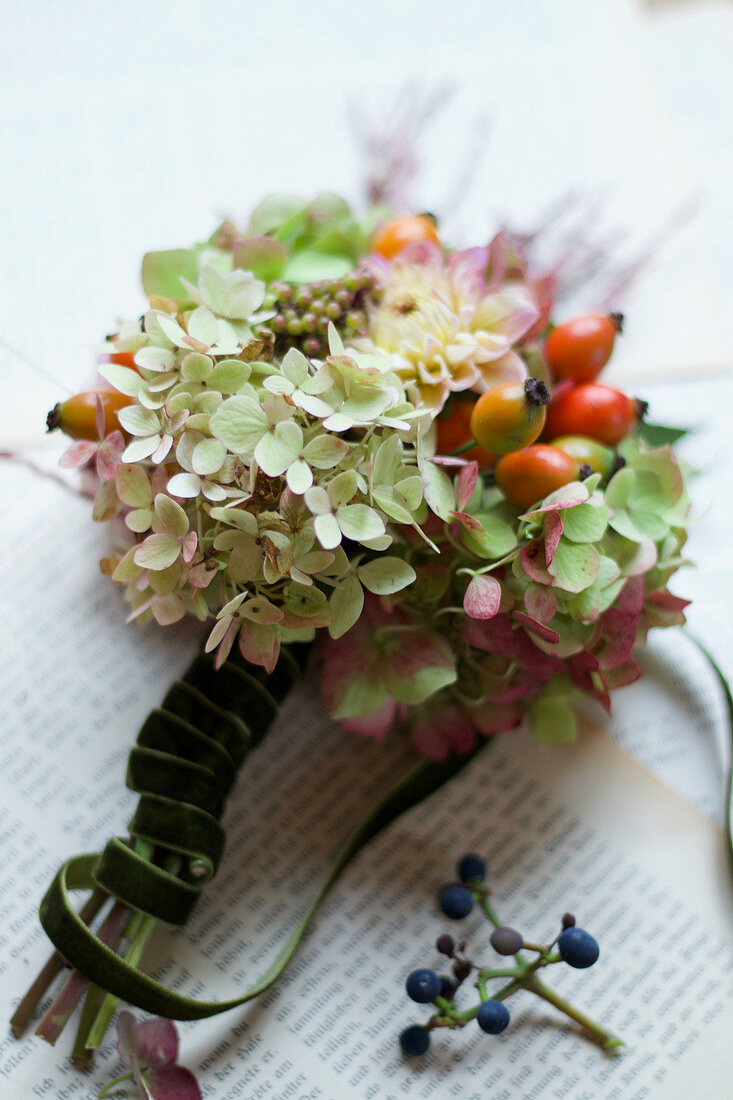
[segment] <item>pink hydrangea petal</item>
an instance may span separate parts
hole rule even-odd
[[[626,581],[617,598],[611,610],[615,610],[629,614],[638,615],[640,612],[644,602],[644,591],[645,587],[644,578],[640,576],[635,576]]]
[[[556,643],[560,641],[560,635],[554,630],[542,623],[534,619],[522,611],[516,610],[513,613],[513,619],[527,630],[541,638],[545,641],[551,643]]]
[[[691,601],[674,595],[666,590],[662,590],[648,594],[645,602],[653,604],[665,610],[676,611],[682,611],[689,605]]]
[[[95,402],[95,422],[98,438],[100,441],[104,438],[105,420],[105,416],[103,403],[100,394],[97,394]]]
[[[475,461],[469,461],[460,471],[456,480],[456,499],[459,512],[463,512],[473,493],[478,479],[478,463]]]
[[[526,590],[524,597],[524,605],[527,612],[534,620],[545,623],[551,620],[557,611],[557,599],[553,590],[543,586],[533,585]]]
[[[59,459],[59,466],[63,468],[78,468],[86,465],[93,459],[97,451],[98,444],[84,440],[80,440],[71,444]]]
[[[124,437],[120,431],[113,431],[99,446],[96,458],[96,469],[101,480],[109,481],[115,478],[125,444]]]
[[[220,668],[224,663],[229,655],[240,628],[240,622],[235,617],[229,625],[218,647],[214,663],[216,669]]]
[[[597,653],[601,668],[605,670],[617,667],[625,663],[631,655],[636,640],[639,623],[639,615],[630,614],[616,608],[612,608],[602,616],[601,622],[604,634],[603,642]]]
[[[442,706],[429,713],[421,716],[415,723],[411,735],[413,743],[420,753],[433,761],[440,762],[446,759],[452,750],[462,754],[468,752],[475,746],[476,736],[474,727],[464,712],[456,707]]]
[[[509,704],[515,702],[529,694],[533,689],[533,685],[527,681],[523,681],[514,684],[502,691],[491,694],[490,699],[491,703],[498,706]]]
[[[516,658],[518,654],[518,636],[521,632],[513,629],[510,618],[507,614],[500,613],[489,620],[468,620],[464,629],[465,637],[469,644],[479,649],[512,659]]]
[[[495,616],[499,611],[501,599],[501,586],[497,580],[486,574],[472,577],[464,596],[463,606],[466,613],[470,618],[486,620]]]
[[[569,483],[548,496],[548,502],[539,508],[535,508],[521,515],[522,519],[529,518],[585,503],[588,499],[588,490],[584,483],[579,481]]]
[[[488,704],[472,714],[473,723],[476,729],[485,737],[491,736],[516,728],[522,721],[522,709],[516,704],[501,706]]]
[[[133,1066],[139,1054],[137,1022],[130,1011],[123,1010],[119,1015],[116,1026],[117,1034],[116,1044],[121,1059],[126,1066]]]
[[[140,1054],[143,1062],[146,1066],[160,1066],[174,1064],[178,1055],[179,1043],[178,1036],[175,1026],[170,1020],[160,1017],[148,1019],[140,1023],[137,1030]]]
[[[616,668],[604,671],[604,678],[610,690],[629,685],[637,680],[641,677],[642,673],[641,667],[635,658],[631,657],[625,662]]]
[[[186,564],[190,564],[195,556],[197,547],[198,537],[196,531],[189,531],[185,537],[182,544],[182,554],[183,560]]]
[[[461,526],[469,530],[481,530],[482,526],[481,522],[471,515],[465,512],[451,511],[450,514]]]
[[[543,540],[534,539],[522,548],[520,556],[521,565],[524,571],[530,579],[541,585],[552,586],[555,582],[548,572],[545,563],[545,553]]]
[[[245,659],[256,665],[264,667],[267,672],[271,673],[274,669],[279,657],[280,645],[279,633],[270,627],[263,626],[245,618],[242,624],[239,636],[239,649]]]
[[[381,707],[365,715],[339,720],[339,725],[348,732],[354,733],[381,742],[391,728],[397,715],[397,703],[391,699],[385,702]]]
[[[549,567],[552,561],[563,532],[563,524],[562,519],[557,511],[552,511],[545,514],[544,522],[545,564]]]
[[[147,1076],[147,1083],[153,1100],[202,1100],[202,1094],[198,1084],[192,1072],[183,1066],[175,1065],[167,1065],[152,1070]]]

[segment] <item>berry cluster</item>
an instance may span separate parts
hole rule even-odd
[[[646,410],[645,403],[594,380],[610,359],[623,319],[622,314],[588,314],[550,329],[544,342],[543,356],[536,347],[531,362],[541,377],[493,385],[477,398],[458,393],[437,419],[438,454],[466,455],[486,468],[493,468],[496,482],[506,498],[523,510],[570,482],[597,474],[606,482],[624,462],[615,447],[637,427]]]
[[[475,1020],[481,1030],[494,1036],[504,1031],[510,1022],[510,1014],[504,1002],[520,989],[532,992],[579,1023],[603,1049],[610,1050],[623,1045],[619,1039],[578,1010],[539,979],[538,972],[550,965],[563,961],[575,969],[584,969],[593,965],[599,957],[599,945],[590,934],[577,926],[573,914],[565,913],[561,921],[561,930],[549,944],[540,944],[527,941],[521,932],[501,923],[489,901],[490,891],[485,884],[487,870],[484,859],[469,853],[460,860],[457,867],[459,882],[444,886],[439,895],[439,908],[450,920],[459,920],[468,916],[477,904],[494,927],[488,941],[496,953],[502,956],[513,956],[515,965],[509,968],[482,967],[465,956],[466,942],[459,943],[449,934],[440,935],[435,945],[439,953],[452,961],[452,976],[440,975],[431,968],[421,968],[409,973],[406,982],[407,995],[417,1004],[433,1004],[437,1010],[425,1025],[411,1025],[400,1034],[400,1046],[406,1056],[424,1055],[430,1047],[430,1032],[438,1027],[460,1028]],[[456,1002],[458,991],[473,974],[479,1003],[467,1009],[458,1009]],[[491,980],[501,980],[504,984],[490,997],[487,986]]]
[[[374,279],[367,272],[353,271],[342,278],[294,286],[286,282],[276,281],[270,284],[263,306],[276,311],[269,324],[276,337],[275,352],[280,357],[288,348],[297,347],[310,357],[325,357],[328,353],[328,327],[331,322],[346,340],[366,335],[367,316],[366,309],[373,297],[375,289]]]

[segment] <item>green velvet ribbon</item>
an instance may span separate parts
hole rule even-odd
[[[284,970],[335,879],[365,843],[400,814],[426,797],[465,766],[471,756],[456,757],[441,765],[419,759],[369,811],[340,850],[315,895],[273,962],[257,982],[241,996],[227,1001],[200,1001],[184,997],[139,971],[99,940],[77,913],[71,901],[72,892],[100,887],[130,908],[170,925],[184,925],[201,891],[216,872],[224,849],[224,833],[219,822],[230,787],[250,748],[261,740],[300,671],[293,653],[284,649],[276,668],[269,676],[232,657],[217,671],[210,656],[198,656],[181,681],[174,683],[161,705],[145,721],[129,759],[126,783],[141,796],[130,826],[130,839],[112,838],[101,853],[73,857],[61,867],[40,905],[40,921],[52,942],[70,964],[93,983],[144,1011],[178,1020],[194,1020],[218,1014],[250,1001],[272,985]],[[161,865],[172,852],[180,857],[180,870],[174,875]],[[136,840],[154,848],[155,862],[136,851]]]

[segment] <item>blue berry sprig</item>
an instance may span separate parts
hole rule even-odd
[[[540,980],[539,973],[548,966],[563,962],[576,969],[584,969],[593,965],[599,957],[599,947],[592,935],[576,925],[575,917],[570,912],[563,915],[558,935],[548,945],[525,940],[521,932],[502,923],[490,903],[490,890],[486,884],[487,869],[485,861],[477,855],[467,854],[459,861],[457,869],[459,882],[446,885],[439,894],[439,908],[451,920],[465,919],[477,905],[494,927],[488,940],[496,953],[514,959],[513,967],[481,967],[465,956],[466,942],[458,942],[448,933],[441,935],[436,942],[438,952],[452,961],[452,977],[444,976],[429,968],[420,968],[410,973],[406,982],[407,995],[416,1003],[434,1005],[436,1010],[425,1025],[413,1024],[400,1034],[400,1045],[404,1054],[411,1057],[424,1055],[430,1047],[430,1032],[440,1027],[461,1028],[475,1020],[482,1032],[497,1036],[510,1024],[510,1013],[504,1002],[521,990],[533,993],[575,1021],[606,1051],[623,1046],[623,1041],[579,1010]],[[459,1009],[456,1003],[458,992],[473,974],[479,1001],[471,1008]],[[490,995],[488,983],[501,980],[502,986]]]

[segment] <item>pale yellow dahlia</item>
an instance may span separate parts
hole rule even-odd
[[[474,248],[445,257],[439,248],[423,244],[407,248],[392,263],[375,262],[381,296],[369,316],[369,338],[376,347],[393,355],[393,369],[406,385],[415,387],[423,404],[437,415],[451,391],[474,389],[480,392],[500,382],[527,377],[526,365],[513,347],[531,327],[539,315],[531,290],[524,283],[490,287],[486,284],[487,249]]]

